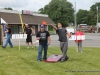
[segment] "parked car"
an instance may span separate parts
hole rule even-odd
[[[70,27],[66,27],[66,30],[71,34],[75,34],[75,29]]]

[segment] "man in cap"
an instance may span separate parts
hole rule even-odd
[[[27,35],[26,42],[28,46],[27,48],[29,48],[29,44],[30,42],[33,49],[32,37],[32,36],[34,32],[33,28],[32,28],[27,24],[25,24],[25,28],[26,27],[24,31]]]
[[[41,61],[42,57],[42,49],[44,49],[44,54],[43,59],[46,60],[47,58],[47,53],[48,45],[50,45],[50,36],[49,32],[45,30],[45,26],[43,25],[40,26],[40,30],[36,35],[36,39],[39,40],[39,47],[38,52],[38,56],[37,60],[40,61]]]
[[[5,32],[7,37],[6,40],[6,42],[4,46],[2,46],[2,48],[6,48],[6,47],[8,44],[9,42],[10,47],[13,48],[13,45],[10,39],[11,37],[11,27],[10,29],[8,24],[5,25],[6,29]]]

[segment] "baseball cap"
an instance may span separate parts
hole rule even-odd
[[[44,25],[39,26],[42,28],[44,28]]]

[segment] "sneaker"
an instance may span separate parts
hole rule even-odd
[[[70,57],[66,57],[65,60],[67,61],[69,58]]]
[[[14,48],[12,47],[14,46],[10,47],[10,48]]]
[[[4,48],[6,47],[2,46],[0,47]]]
[[[40,60],[36,60],[39,62],[40,62]]]
[[[61,62],[64,62],[66,60],[61,60]]]

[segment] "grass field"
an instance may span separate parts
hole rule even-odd
[[[69,47],[68,52],[69,60],[65,62],[60,62],[60,61],[56,63],[47,63],[43,61],[39,62],[37,60],[37,53],[38,51],[31,48],[27,50],[26,47],[22,46],[20,51],[19,49],[18,51],[18,47],[11,48],[7,47],[6,49],[2,49],[0,46],[0,75],[100,75],[100,48],[86,47],[83,48],[83,52],[76,52],[75,47]],[[60,47],[49,47],[48,52],[48,56],[50,56],[52,54],[61,54],[61,52],[59,48]],[[91,72],[94,71],[98,71],[99,69],[99,72]],[[80,71],[82,72],[77,72]],[[73,71],[75,72],[72,72]]]

